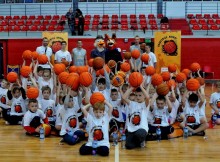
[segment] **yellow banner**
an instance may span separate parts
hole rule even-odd
[[[66,50],[68,50],[68,33],[66,32],[42,32],[42,37],[47,37],[49,41],[49,42],[48,46],[52,48],[53,54],[51,58],[51,63],[54,64],[54,54],[61,49],[61,41],[66,41],[67,43]]]
[[[173,31],[171,32],[155,32],[154,48],[155,54],[157,58],[157,65],[156,69],[157,73],[161,73],[161,71],[167,71],[167,68],[169,64],[175,64],[177,67],[177,71],[179,72],[181,68],[181,31]]]

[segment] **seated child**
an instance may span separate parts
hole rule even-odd
[[[211,111],[212,115],[212,119],[213,119],[213,115],[216,114],[217,116],[216,124],[220,125],[220,81],[218,81],[218,83],[217,81],[215,85],[216,89],[216,92],[212,93],[210,99],[210,106],[212,109],[212,113]]]
[[[6,79],[3,79],[1,83],[0,92],[0,113],[2,113],[2,117],[6,120],[6,119],[8,115],[7,116],[8,111],[10,108],[10,106],[8,104],[8,100],[7,96],[8,88],[9,83],[8,82]]]

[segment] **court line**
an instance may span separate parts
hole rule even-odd
[[[119,145],[118,143],[115,147],[115,162],[119,162]]]

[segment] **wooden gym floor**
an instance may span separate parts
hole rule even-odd
[[[185,140],[182,137],[178,138],[159,142],[151,141],[146,143],[146,148],[142,148],[131,150],[125,150],[121,149],[120,144],[117,147],[111,146],[110,153],[109,157],[91,156],[80,156],[78,152],[79,148],[85,142],[82,142],[74,146],[70,146],[66,144],[62,145],[58,144],[60,139],[61,138],[52,136],[48,138],[47,137],[44,141],[40,141],[39,138],[35,137],[26,136],[24,131],[21,126],[11,126],[5,125],[3,120],[0,118],[0,162],[45,162],[115,162],[129,162],[148,161],[152,162],[155,161],[172,162],[176,161],[181,162],[185,161],[212,162],[219,162],[220,158],[219,156],[220,136],[220,126],[217,126],[213,129],[206,129],[206,135],[207,139],[204,139],[204,137],[196,136],[190,137]],[[206,96],[207,102],[208,104],[211,92],[211,86],[206,86]],[[207,103],[206,112],[209,121],[211,110]]]

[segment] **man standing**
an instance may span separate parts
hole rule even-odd
[[[47,58],[48,56],[48,60],[49,62],[52,55],[52,49],[49,47],[48,46],[49,41],[47,37],[44,37],[42,41],[42,46],[40,46],[36,48],[36,52],[39,54],[46,54]]]
[[[86,54],[87,54],[85,49],[82,48],[82,44],[83,45],[81,40],[78,40],[77,43],[77,47],[72,50],[73,58],[73,65],[76,66],[83,66],[87,65],[87,58]]]
[[[157,59],[155,54],[152,52],[151,53],[151,49],[150,45],[146,45],[145,50],[146,48],[146,53],[149,54],[150,57],[149,66],[154,66],[152,67],[156,68]]]
[[[65,15],[68,20],[68,24],[71,31],[72,35],[76,35],[75,30],[75,13],[74,13],[72,8],[70,8],[68,12],[65,14],[67,15]]]

